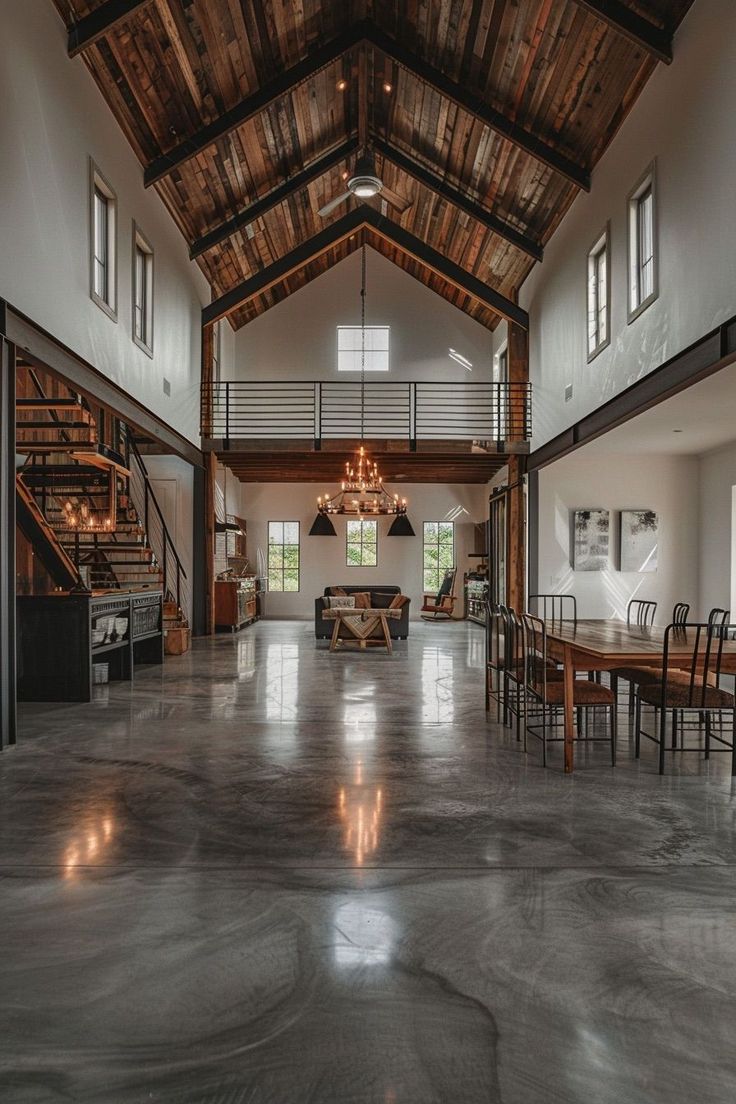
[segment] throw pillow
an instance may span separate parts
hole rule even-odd
[[[401,609],[409,600],[408,596],[402,594],[394,596],[388,608],[391,609]]]
[[[395,596],[394,592],[371,591],[371,602],[372,608],[379,609],[384,609],[389,608],[391,601]]]
[[[369,592],[354,592],[353,596],[355,600],[355,607],[361,609],[367,609],[371,608],[371,597]]]
[[[343,588],[338,586],[339,587],[330,587],[330,594],[334,596],[344,596],[348,593]]]
[[[337,608],[343,608],[354,609],[356,605],[354,596],[340,595],[336,596],[330,596],[326,599],[328,603],[328,608],[332,609]]]

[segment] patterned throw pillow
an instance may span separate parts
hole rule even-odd
[[[330,594],[334,596],[346,596],[347,592],[343,588],[338,586],[339,587],[330,587]]]
[[[355,600],[355,607],[359,609],[371,609],[371,597],[369,592],[354,592],[353,596]]]
[[[337,596],[329,596],[325,599],[330,609],[343,608],[353,609],[356,607],[355,596],[339,595]]]
[[[408,596],[400,594],[394,596],[388,608],[391,609],[401,609],[409,600]]]

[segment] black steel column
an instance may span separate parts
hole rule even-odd
[[[15,545],[16,533],[15,510],[15,348],[0,332],[0,748],[16,742],[16,650]]]
[[[540,590],[539,575],[539,472],[535,470],[528,473],[527,478],[527,509],[528,513],[527,530],[528,550],[527,554],[528,588],[527,594],[538,594]]]
[[[207,591],[206,576],[206,530],[205,507],[205,469],[199,466],[193,466],[193,563],[192,594],[192,635],[199,636],[206,634],[206,595]]]

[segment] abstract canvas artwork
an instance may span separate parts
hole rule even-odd
[[[620,568],[622,572],[656,572],[658,557],[658,516],[653,510],[621,510],[620,541]]]
[[[603,571],[609,566],[609,511],[602,509],[582,509],[574,511],[573,526],[573,570],[578,571]]]

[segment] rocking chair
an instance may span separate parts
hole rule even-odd
[[[423,604],[421,608],[421,617],[426,620],[433,621],[440,617],[452,618],[456,599],[453,592],[456,574],[456,568],[446,570],[443,581],[437,594],[425,593],[423,597]]]

